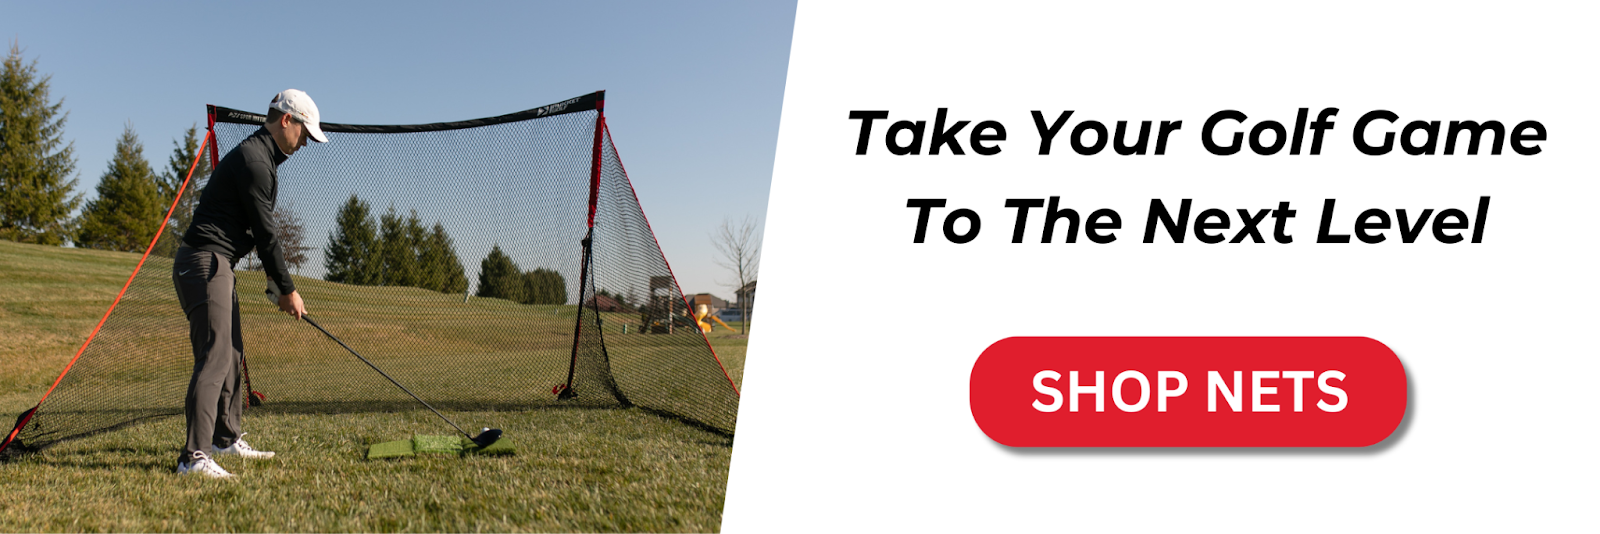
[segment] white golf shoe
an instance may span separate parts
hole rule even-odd
[[[236,439],[230,447],[222,449],[212,447],[213,454],[220,456],[238,456],[250,459],[266,459],[274,457],[276,453],[269,451],[260,451],[255,449],[242,439],[243,435],[247,435],[249,433],[242,433],[239,439]]]
[[[208,457],[202,456],[188,461],[179,463],[177,471],[178,475],[192,475],[205,476],[210,478],[221,479],[233,478],[234,475],[225,470],[213,460]]]

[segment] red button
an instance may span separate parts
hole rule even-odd
[[[970,379],[970,406],[976,423],[992,440],[1012,447],[1363,447],[1381,442],[1397,428],[1407,409],[1407,382],[1404,368],[1394,352],[1375,339],[1359,337],[1016,337],[1000,340],[987,348],[974,365]]]

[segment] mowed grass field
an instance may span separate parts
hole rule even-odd
[[[220,464],[241,476],[229,482],[175,476],[172,469],[184,435],[181,417],[169,417],[75,441],[0,466],[0,491],[8,497],[0,510],[0,531],[715,531],[719,528],[731,443],[729,437],[634,409],[545,408],[522,411],[445,411],[464,425],[501,427],[518,452],[514,457],[420,458],[368,463],[362,456],[369,443],[406,438],[413,434],[447,434],[449,428],[426,410],[332,415],[263,410],[249,412],[245,425],[253,445],[280,453],[274,460],[254,461],[222,457]],[[96,324],[138,260],[138,255],[35,246],[0,241],[0,415],[7,423],[38,400]],[[322,310],[326,326],[345,337],[372,339],[360,328],[391,328],[382,335],[402,344],[439,337],[426,313],[385,326],[339,319],[341,307],[331,285],[307,282],[302,289],[314,316]],[[247,340],[247,347],[269,342],[304,344],[305,361],[272,362],[284,367],[325,360],[366,369],[314,330],[300,327],[292,339]],[[711,342],[736,385],[742,378],[745,338],[717,331]],[[376,346],[359,348],[369,357],[406,375],[426,369]],[[614,336],[628,318],[620,315],[606,323],[608,344],[645,344],[651,336]],[[270,317],[270,309],[250,310],[250,285],[240,282],[247,313]],[[550,307],[553,324],[563,320],[561,307]],[[393,389],[379,377],[371,376],[371,387]],[[502,304],[472,299],[474,307]]]

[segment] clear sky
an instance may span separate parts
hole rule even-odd
[[[190,125],[204,126],[206,104],[261,111],[276,92],[291,87],[308,91],[330,123],[409,124],[487,117],[544,105],[602,89],[607,90],[606,118],[645,211],[684,291],[732,298],[709,237],[723,219],[752,216],[764,222],[795,11],[794,1],[665,3],[659,2],[399,2],[145,3],[0,1],[0,35],[23,46],[23,56],[51,79],[51,98],[65,101],[67,139],[75,144],[80,192],[91,198],[125,124],[131,123],[145,145],[145,155],[157,172],[164,168],[174,140]]]

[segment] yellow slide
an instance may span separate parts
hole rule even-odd
[[[710,314],[707,306],[703,304],[698,306],[696,317],[698,326],[703,333],[710,333],[712,326],[707,320],[713,321],[732,332],[737,331],[728,325],[719,318]]]

